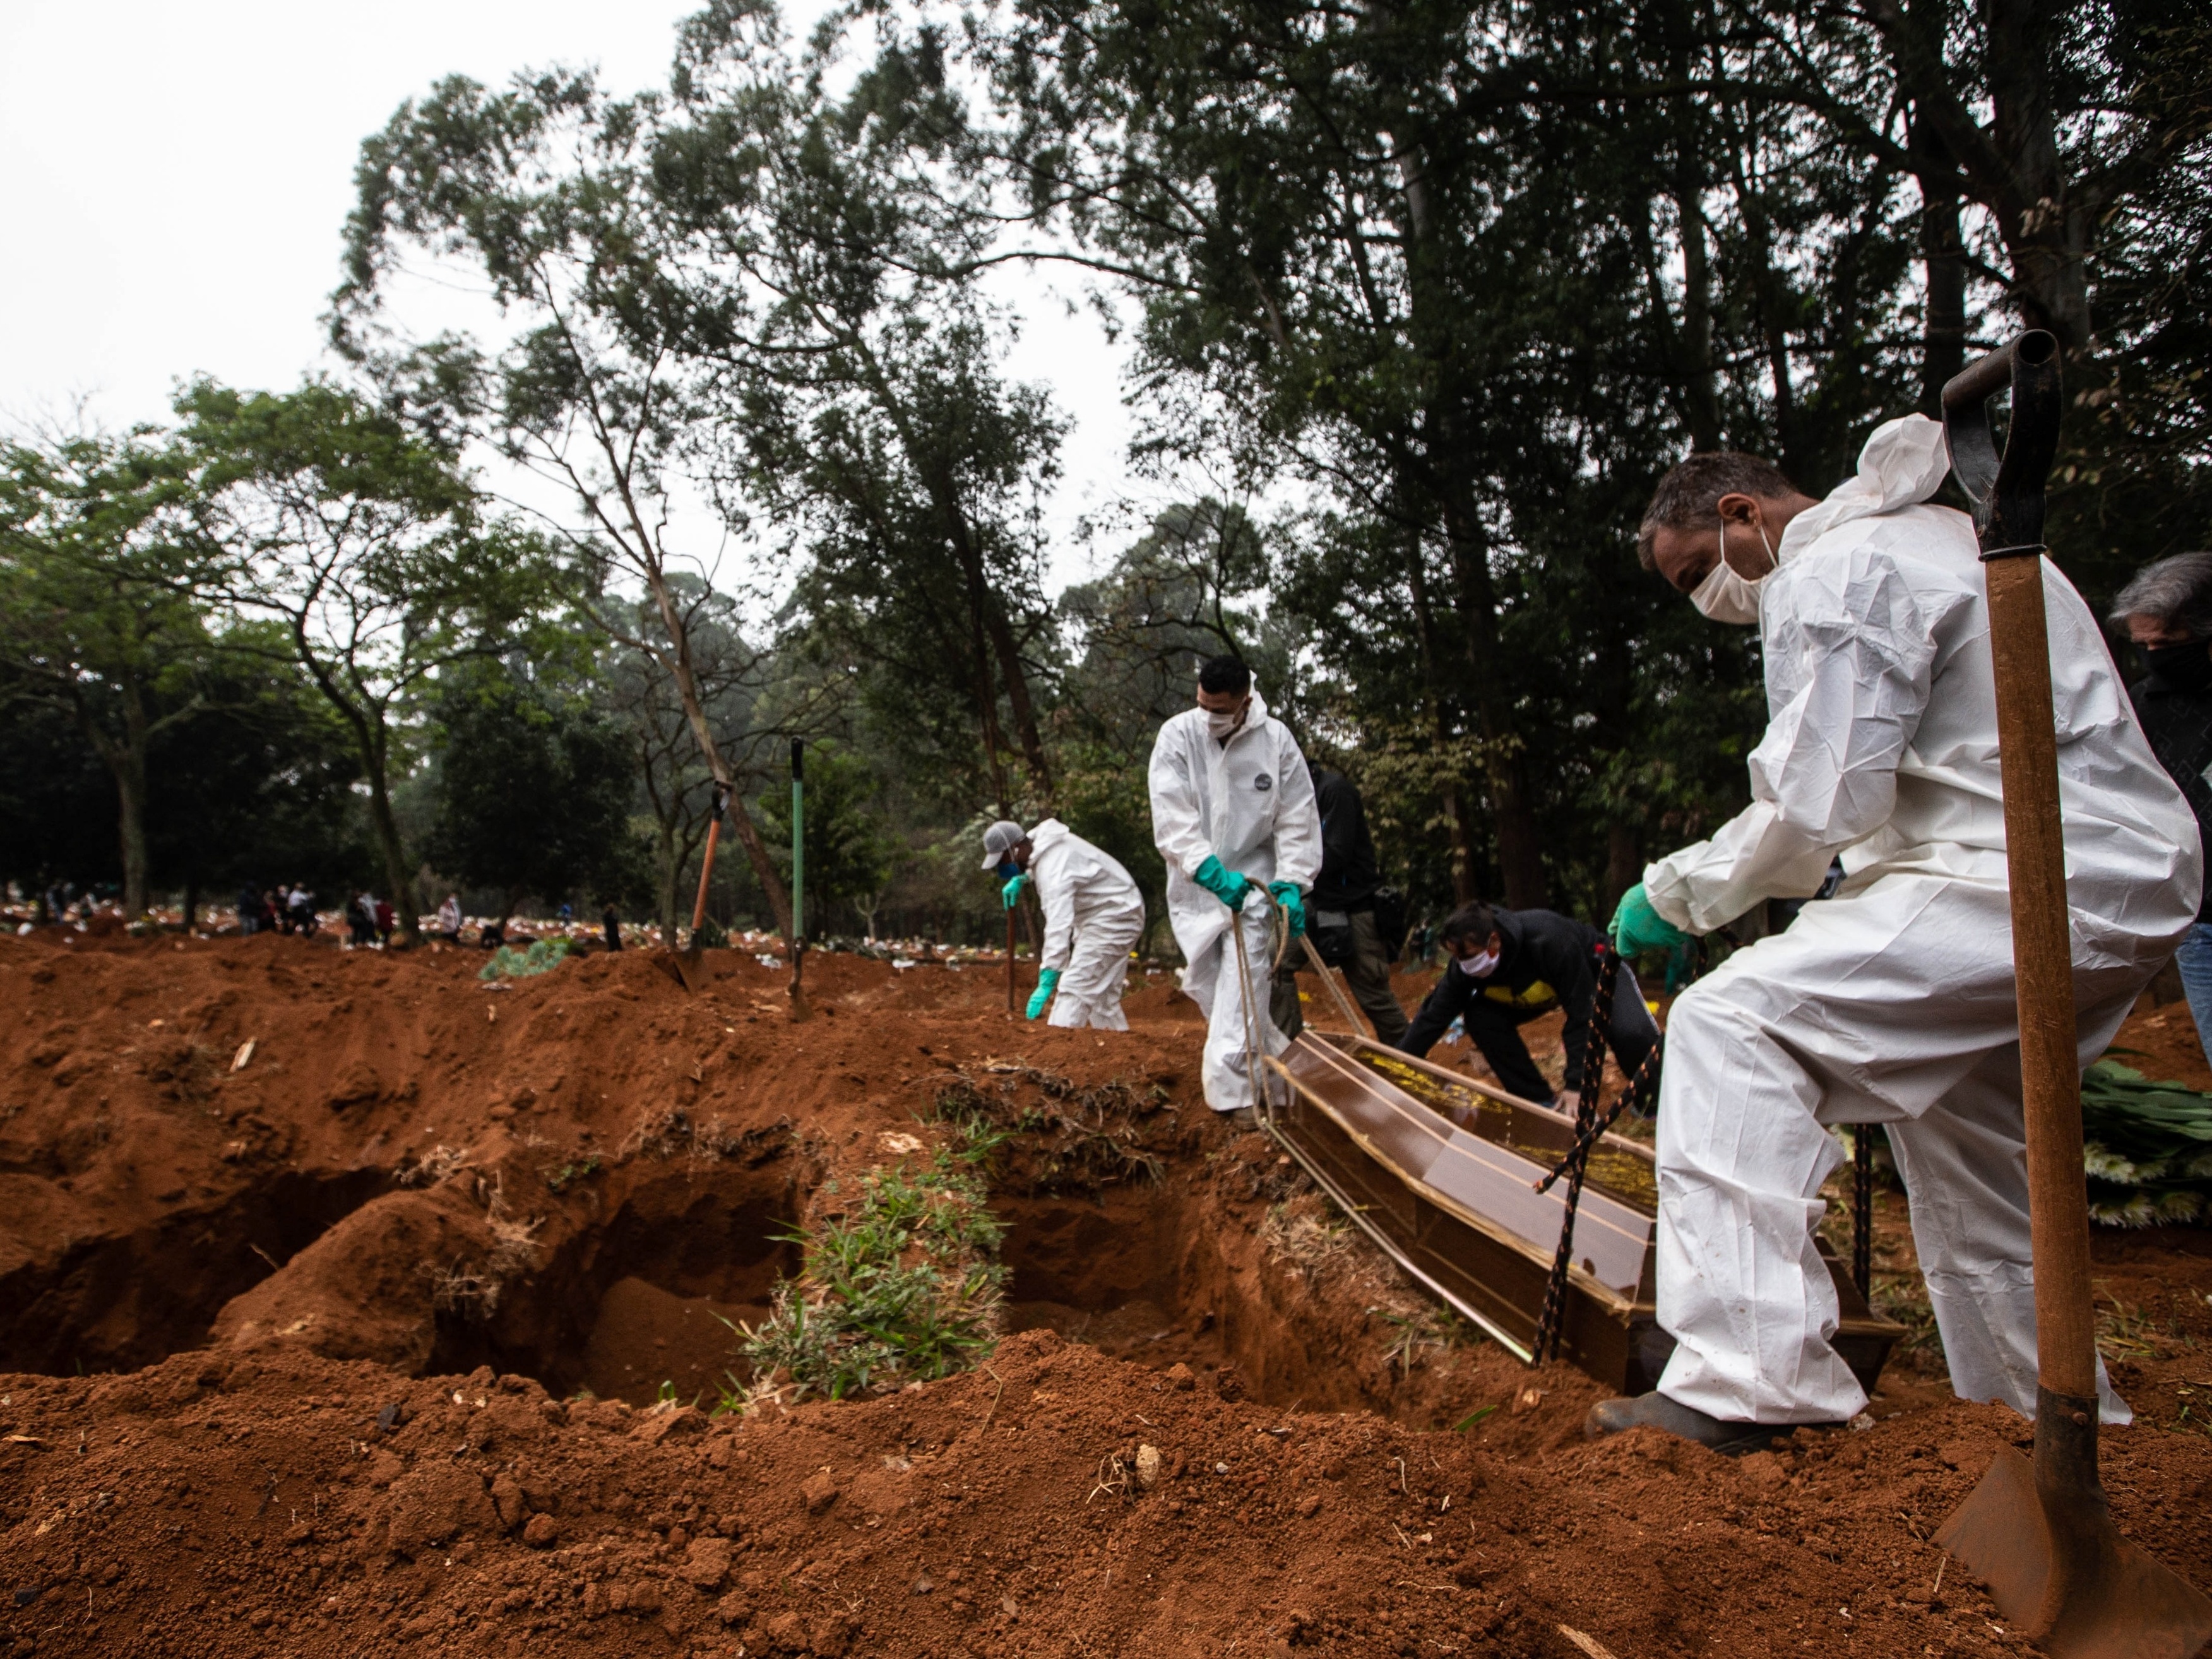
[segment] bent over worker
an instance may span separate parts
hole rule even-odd
[[[1194,708],[1166,720],[1158,733],[1148,772],[1155,839],[1167,866],[1169,917],[1186,962],[1182,984],[1208,1019],[1200,1076],[1206,1103],[1219,1113],[1255,1106],[1247,1051],[1247,1000],[1237,983],[1232,925],[1244,928],[1256,1044],[1266,1053],[1279,1053],[1287,1042],[1267,1013],[1272,969],[1269,897],[1286,908],[1293,932],[1304,928],[1304,894],[1312,884],[1321,862],[1321,827],[1306,763],[1289,730],[1270,716],[1245,665],[1231,657],[1215,657],[1201,665]]]
[[[1506,1091],[1542,1105],[1556,1104],[1553,1091],[1518,1033],[1522,1023],[1564,1007],[1565,1091],[1571,1097],[1581,1091],[1597,979],[1598,929],[1548,910],[1511,911],[1475,902],[1454,912],[1443,925],[1442,939],[1451,962],[1419,1012],[1400,1048],[1416,1057],[1425,1055],[1456,1018]],[[1657,1029],[1627,963],[1620,963],[1606,1038],[1626,1078],[1632,1078],[1658,1039]]]
[[[1046,922],[1038,983],[1026,1010],[1028,1018],[1037,1019],[1049,1004],[1051,1026],[1125,1030],[1129,1027],[1121,1003],[1130,953],[1143,931],[1144,907],[1139,890],[1122,865],[1054,818],[1047,818],[1028,833],[1011,820],[993,823],[985,833],[983,867],[1006,878],[1001,896],[1011,909],[1025,884],[1035,884]]]
[[[1866,1395],[1832,1346],[1838,1299],[1813,1239],[1824,1181],[1842,1158],[1828,1125],[1882,1122],[1909,1194],[1914,1237],[1955,1392],[2033,1415],[2037,1394],[2035,1316],[2015,993],[1989,617],[1975,535],[1964,514],[1929,503],[1948,470],[1941,427],[1916,415],[1876,428],[1849,481],[1815,503],[1766,463],[1730,453],[1692,456],[1662,480],[1644,520],[1644,557],[1710,617],[1761,627],[1770,724],[1749,761],[1753,804],[1711,836],[1653,864],[1622,901],[1613,925],[1624,956],[1716,929],[1764,898],[1812,895],[1839,854],[1845,875],[1834,894],[1686,990],[1670,1010],[1658,1121],[1657,1317],[1678,1343],[1653,1395],[1593,1407],[1593,1435],[1647,1422],[1725,1450],[1749,1449],[1796,1425],[1840,1425],[1863,1409]],[[2144,740],[2093,616],[2057,566],[2043,562],[2081,1060],[2097,1055],[2197,915],[2203,863],[2194,817]],[[2105,1420],[2130,1419],[2099,1367]]]

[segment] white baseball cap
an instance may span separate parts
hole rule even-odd
[[[1027,838],[1027,832],[1016,822],[998,820],[987,829],[983,840],[984,857],[981,867],[987,871],[994,870],[1017,846]]]

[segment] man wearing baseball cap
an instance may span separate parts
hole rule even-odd
[[[983,868],[1003,877],[1002,901],[1011,909],[1025,884],[1035,884],[1046,924],[1038,984],[1025,1012],[1034,1020],[1051,1006],[1051,1026],[1127,1030],[1121,1000],[1129,955],[1144,929],[1144,906],[1137,886],[1119,861],[1078,836],[1057,818],[1047,818],[1030,832],[1011,820],[994,823],[985,831]]]

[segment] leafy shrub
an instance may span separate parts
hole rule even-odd
[[[526,950],[501,945],[479,974],[479,980],[526,977],[542,974],[558,965],[570,953],[570,940],[563,938],[532,942]]]

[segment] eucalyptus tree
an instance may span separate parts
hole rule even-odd
[[[40,702],[65,714],[113,781],[125,910],[134,918],[147,909],[149,877],[150,756],[163,734],[204,714],[210,706],[206,681],[216,645],[208,614],[227,566],[223,550],[206,532],[190,465],[168,438],[145,428],[118,437],[92,435],[18,441],[0,448],[0,708]]]
[[[201,380],[180,396],[177,406],[204,523],[226,549],[223,601],[240,616],[274,626],[244,635],[245,648],[262,648],[302,670],[346,726],[360,767],[378,860],[407,939],[416,937],[419,899],[391,796],[410,735],[411,703],[442,672],[472,659],[499,654],[557,605],[565,585],[539,541],[507,521],[490,519],[453,456],[391,413],[335,385],[311,381],[292,393],[246,393]]]
[[[341,349],[398,386],[427,419],[492,444],[505,458],[555,483],[573,507],[549,520],[586,577],[584,605],[609,636],[647,658],[674,690],[688,727],[780,927],[790,935],[789,897],[744,800],[746,779],[709,716],[682,577],[710,583],[724,532],[685,507],[727,467],[723,416],[696,349],[692,295],[678,280],[682,262],[649,181],[658,100],[609,100],[586,75],[521,76],[502,92],[455,76],[402,108],[363,145],[346,242],[346,279],[333,300],[333,337]],[[495,353],[454,337],[411,340],[392,326],[386,302],[410,253],[454,262],[480,273],[518,331]],[[617,577],[634,579],[649,600],[650,627],[609,586]],[[734,338],[744,320],[726,311],[721,319]]]

